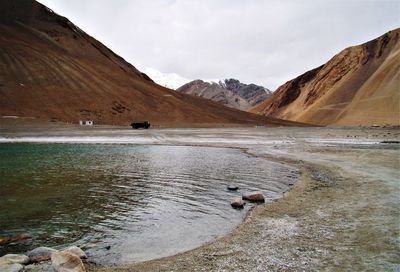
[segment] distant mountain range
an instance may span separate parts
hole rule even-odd
[[[261,103],[271,95],[271,91],[264,87],[253,84],[245,84],[235,79],[225,79],[217,83],[215,82],[208,82],[201,80],[194,80],[182,86],[175,91],[197,96],[212,100],[228,107],[243,110],[248,109]]]
[[[270,98],[250,110],[250,112],[295,121],[319,125],[347,126],[400,125],[400,29],[395,29],[373,40],[363,44],[345,49],[323,65],[305,73],[279,87]]]
[[[3,116],[33,117],[39,119],[75,122],[84,119],[94,120],[95,124],[111,124],[126,125],[135,120],[144,120],[168,126],[191,126],[225,124],[298,125],[292,122],[283,121],[228,108],[208,100],[176,92],[158,85],[150,78],[64,17],[57,14],[43,5],[33,0],[0,0],[0,122]]]

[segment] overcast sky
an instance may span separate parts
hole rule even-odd
[[[157,70],[166,73],[175,73],[186,79],[205,79],[236,78],[246,83],[256,83],[273,90],[280,85],[312,68],[319,66],[346,47],[362,43],[375,38],[394,28],[400,27],[400,0],[382,0],[378,1],[366,0],[294,0],[290,1],[236,0],[38,0],[61,15],[65,16],[86,32],[97,39],[138,68],[149,71]]]

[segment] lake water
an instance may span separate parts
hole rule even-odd
[[[250,204],[243,211],[230,208],[230,200],[248,190],[261,190],[267,198],[267,202],[279,197],[296,180],[296,170],[285,165],[250,156],[238,149],[188,146],[134,145],[129,140],[115,141],[118,131],[100,140],[91,140],[93,135],[79,136],[82,141],[74,140],[74,135],[55,135],[56,141],[41,137],[29,135],[19,142],[3,136],[0,146],[0,237],[27,233],[34,238],[24,242],[0,247],[0,254],[24,252],[38,246],[60,247],[71,244],[82,245],[92,244],[92,248],[87,251],[92,261],[105,265],[122,264],[166,256],[190,249],[228,233],[242,221]],[[236,184],[241,188],[237,193],[226,190],[227,184]]]

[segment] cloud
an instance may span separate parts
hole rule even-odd
[[[237,78],[243,82],[259,84],[274,89],[288,80],[310,69],[318,66],[346,47],[368,41],[400,25],[400,2],[396,0],[335,0],[274,1],[252,0],[247,1],[233,0],[104,0],[40,0],[58,13],[67,17],[89,34],[95,37],[134,65],[140,67],[150,67],[168,73],[175,73],[185,78]]]

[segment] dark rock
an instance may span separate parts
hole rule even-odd
[[[240,209],[244,207],[245,203],[240,197],[236,197],[238,198],[234,198],[231,202],[231,205],[233,208]]]
[[[38,247],[27,253],[29,257],[31,262],[39,262],[46,261],[50,259],[53,252],[58,252],[55,249],[47,247]]]
[[[240,188],[238,186],[232,185],[228,185],[227,188],[228,190],[232,191],[236,191]]]
[[[257,191],[253,192],[247,192],[242,195],[242,199],[245,200],[252,202],[258,202],[262,203],[266,201],[265,200],[264,196],[261,192]]]

